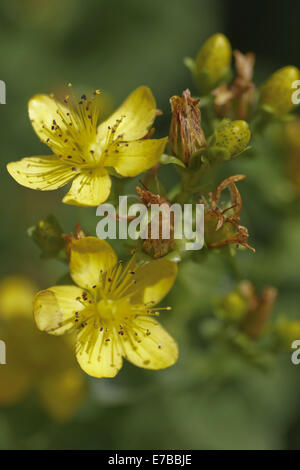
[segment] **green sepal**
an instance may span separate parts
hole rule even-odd
[[[56,285],[76,285],[71,277],[69,272],[68,272],[63,275],[57,280]]]
[[[185,57],[183,60],[184,65],[185,65],[195,77],[196,74],[196,69],[197,71],[196,63],[194,59],[190,57]]]
[[[49,214],[44,220],[40,220],[35,226],[30,227],[27,231],[28,235],[41,250],[41,258],[56,258],[61,259],[65,258],[65,242],[62,236],[63,232],[55,216]]]
[[[214,164],[219,163],[230,160],[232,158],[229,151],[224,147],[214,146],[207,148],[207,157],[210,162]]]
[[[278,115],[272,107],[273,106],[267,105],[261,105],[260,107],[260,111],[262,112],[264,119],[272,120],[276,120],[282,122],[288,122],[294,119],[296,117],[291,113],[284,114],[280,116],[278,116]]]
[[[224,74],[216,81],[212,80],[211,73],[207,70],[203,68],[199,73],[196,68],[195,77],[199,91],[199,95],[202,96],[208,95],[211,91],[221,85],[229,82],[232,76],[232,71],[230,66],[224,72]]]
[[[163,258],[173,262],[175,263],[179,263],[182,259],[182,258],[179,251],[177,250],[173,250],[163,257]]]
[[[160,158],[160,163],[164,165],[171,164],[173,164],[185,168],[185,166],[183,162],[181,160],[174,156],[166,154],[162,154]]]
[[[117,172],[113,167],[105,167],[105,168],[110,176],[113,176],[119,179],[123,179],[124,177]]]

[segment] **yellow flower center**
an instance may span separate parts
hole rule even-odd
[[[63,104],[55,100],[57,119],[53,119],[52,123],[50,127],[42,123],[43,132],[46,137],[46,142],[59,157],[72,165],[88,166],[93,160],[95,163],[98,157],[93,149],[96,138],[99,109],[98,96],[101,92],[97,89],[89,99],[84,93],[78,102],[73,91],[71,94],[64,97]],[[54,95],[50,96],[54,99]]]
[[[139,292],[142,287],[140,283],[135,280],[136,268],[132,259],[123,270],[122,263],[117,264],[109,271],[104,273],[100,272],[100,283],[88,291],[84,291],[81,297],[76,300],[85,306],[85,309],[74,313],[74,324],[79,330],[77,347],[79,351],[91,352],[102,334],[103,340],[100,347],[99,354],[103,345],[108,342],[121,339],[130,343],[134,348],[136,343],[141,343],[143,336],[150,336],[151,332],[146,328],[142,328],[137,326],[133,321],[139,316],[158,316],[160,308],[153,310],[153,301],[146,304],[142,303],[137,304],[130,301],[132,296]]]
[[[94,286],[88,291],[84,291],[81,298],[76,299],[86,308],[79,313],[75,313],[75,321],[83,320],[83,327],[87,320],[93,318],[96,328],[110,324],[114,324],[130,317],[128,316],[136,316],[137,313],[145,315],[149,313],[148,306],[144,304],[139,305],[135,305],[130,302],[130,299],[141,287],[135,279],[136,268],[133,260],[131,260],[124,269],[122,263],[118,263],[111,270],[104,272],[100,272],[98,284]]]
[[[64,97],[63,104],[55,100],[57,119],[53,119],[50,127],[41,121],[43,132],[46,138],[45,143],[51,147],[53,151],[59,158],[72,166],[72,170],[77,171],[99,167],[104,165],[104,161],[108,151],[108,147],[111,147],[112,152],[118,153],[118,146],[120,141],[122,141],[123,135],[116,133],[123,117],[118,118],[113,126],[107,126],[107,133],[101,140],[97,139],[97,127],[99,115],[99,99],[100,91],[96,90],[89,99],[84,93],[78,100],[72,91],[71,94]],[[71,88],[71,84],[67,85]],[[50,96],[54,99],[54,95]]]

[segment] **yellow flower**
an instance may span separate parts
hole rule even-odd
[[[2,280],[0,284],[0,339],[5,341],[7,349],[7,363],[0,366],[0,406],[12,405],[20,401],[33,387],[37,389],[41,403],[51,416],[60,421],[64,421],[72,417],[82,402],[86,392],[85,379],[76,366],[73,354],[73,345],[70,336],[66,342],[50,336],[46,338],[35,327],[32,315],[32,306],[34,294],[36,290],[30,281],[21,277],[15,276]]]
[[[63,199],[64,203],[82,206],[97,206],[106,200],[110,194],[111,180],[109,173],[117,172],[121,177],[132,177],[150,168],[157,163],[167,142],[167,138],[157,139],[145,139],[154,121],[156,113],[156,105],[155,100],[149,88],[143,86],[136,89],[112,115],[97,127],[99,111],[98,102],[98,90],[94,93],[92,98],[88,99],[84,94],[78,103],[75,96],[66,96],[62,104],[49,95],[36,95],[29,102],[29,115],[34,129],[42,142],[48,145],[53,150],[53,155],[29,157],[7,165],[8,171],[17,182],[29,188],[41,190],[53,190],[63,186],[73,180],[72,186]]]
[[[155,319],[160,309],[153,309],[155,305],[166,295],[174,283],[177,272],[177,266],[168,260],[162,259],[152,261],[140,267],[136,266],[134,258],[123,268],[109,244],[95,237],[86,237],[72,242],[70,258],[70,271],[73,281],[78,285],[62,286],[54,286],[37,294],[34,301],[34,316],[39,329],[55,335],[60,335],[69,330],[77,330],[76,356],[81,368],[88,374],[95,377],[114,377],[121,368],[124,357],[137,366],[149,369],[162,369],[174,364],[178,356],[177,344]]]

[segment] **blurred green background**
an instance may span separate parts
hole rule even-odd
[[[300,236],[299,203],[284,172],[284,152],[271,138],[255,142],[258,158],[230,163],[220,171],[219,179],[237,173],[247,174],[247,180],[240,185],[244,205],[242,223],[249,228],[251,244],[258,250],[255,255],[244,251],[237,254],[237,267],[213,254],[203,263],[190,261],[182,267],[176,286],[165,302],[174,309],[161,320],[180,344],[180,361],[170,370],[154,372],[135,368],[127,363],[115,379],[88,379],[89,394],[70,421],[60,423],[51,418],[39,404],[33,391],[15,405],[0,408],[0,449],[19,449],[59,448],[84,449],[213,449],[243,448],[267,449],[300,448],[300,367],[292,366],[289,353],[277,359],[269,371],[259,369],[232,354],[215,354],[200,335],[203,319],[211,313],[214,300],[234,288],[237,279],[249,279],[260,289],[267,283],[280,289],[275,313],[300,319],[299,306],[300,256],[298,246]],[[252,49],[257,55],[256,79],[259,83],[277,68],[291,63],[299,66],[300,33],[296,20],[299,15],[299,2],[244,2],[213,0],[112,0],[2,0],[0,7],[0,78],[7,84],[7,104],[0,107],[1,138],[0,203],[1,222],[0,241],[0,277],[18,274],[29,276],[41,289],[53,285],[66,269],[57,262],[41,260],[38,251],[26,233],[28,228],[50,213],[55,213],[66,232],[72,231],[77,220],[94,236],[97,220],[94,210],[73,207],[61,204],[61,196],[66,191],[36,192],[17,185],[6,171],[5,164],[21,157],[48,153],[33,132],[27,114],[27,100],[34,94],[52,92],[69,82],[79,89],[103,89],[108,94],[106,108],[115,107],[136,87],[143,84],[151,88],[164,115],[157,120],[157,134],[167,135],[170,116],[168,98],[188,87],[195,92],[189,72],[183,65],[183,57],[195,55],[206,38],[218,31],[227,34],[234,47],[246,52]],[[165,185],[171,185],[175,174],[163,169]]]

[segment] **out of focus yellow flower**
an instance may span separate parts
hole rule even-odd
[[[15,316],[19,316],[30,317],[32,314],[32,307],[33,297],[36,290],[32,282],[25,278],[17,276],[11,276],[3,279],[0,284],[0,320],[4,318],[8,320]]]
[[[86,373],[95,377],[114,377],[121,368],[124,357],[137,366],[149,369],[162,369],[172,365],[176,362],[178,354],[177,344],[155,319],[159,309],[153,308],[167,293],[174,283],[177,272],[176,264],[164,259],[155,260],[138,267],[133,257],[124,269],[122,263],[118,263],[116,255],[108,243],[95,237],[86,237],[72,242],[70,253],[70,274],[77,285],[61,286],[54,286],[37,294],[34,301],[34,314],[38,328],[51,334],[58,335],[74,329],[77,333],[76,354],[79,364]]]
[[[36,330],[32,315],[32,305],[35,288],[27,279],[20,277],[10,277],[3,280],[0,284],[0,338],[5,341],[7,352],[6,365],[0,365],[0,406],[11,405],[21,400],[33,387],[37,390],[42,404],[52,417],[60,421],[70,419],[81,404],[86,392],[85,381],[83,376],[78,369],[73,354],[73,346],[70,336],[67,341],[61,341],[57,338],[48,336],[45,341],[44,335]]]
[[[155,100],[149,88],[143,86],[136,89],[112,115],[97,127],[99,112],[98,100],[99,90],[95,92],[90,100],[83,94],[78,102],[74,95],[65,97],[64,103],[60,103],[54,97],[46,95],[36,95],[29,102],[29,115],[34,129],[42,142],[48,145],[53,150],[53,155],[24,158],[17,162],[8,163],[7,168],[12,177],[19,183],[30,188],[40,190],[53,190],[63,186],[73,180],[72,186],[63,199],[64,203],[82,206],[97,206],[106,200],[110,194],[111,184],[110,173],[119,175],[123,177],[132,177],[150,168],[157,163],[167,142],[167,138],[157,139],[150,139],[146,138],[155,118],[156,112],[156,105]]]
[[[292,101],[292,95],[295,90],[292,87],[293,82],[299,79],[300,75],[299,69],[293,66],[287,66],[278,70],[263,84],[260,95],[260,105],[265,109],[273,113],[279,117],[285,115],[292,110],[295,106]]]

